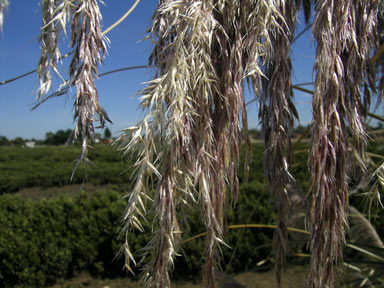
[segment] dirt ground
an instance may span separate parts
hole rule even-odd
[[[219,275],[217,283],[219,288],[239,288],[243,287],[252,288],[277,288],[274,270],[263,272],[248,272],[242,273],[232,276],[224,274]],[[137,288],[142,287],[140,283],[132,282],[128,279],[119,279],[109,280],[93,279],[86,275],[81,275],[81,276],[59,283],[50,288],[79,288],[83,287],[102,288]],[[286,272],[283,272],[282,277],[282,283],[281,288],[296,288],[305,287],[307,272],[307,267],[298,265],[296,266],[289,266]],[[176,282],[172,284],[172,287],[179,288],[196,288],[205,287],[201,282],[196,284]]]

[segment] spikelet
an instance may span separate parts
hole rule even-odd
[[[280,285],[281,273],[281,269],[286,267],[287,240],[288,236],[287,224],[289,201],[287,190],[287,186],[290,182],[294,181],[289,171],[289,156],[291,149],[291,142],[290,138],[292,134],[294,122],[294,117],[298,118],[297,112],[292,100],[291,81],[290,45],[297,15],[294,1],[280,1],[279,8],[284,19],[279,19],[279,28],[271,37],[271,41],[274,48],[274,52],[271,62],[266,65],[266,78],[264,82],[264,92],[260,100],[260,116],[265,145],[264,162],[264,169],[268,183],[271,188],[273,197],[276,202],[276,206],[278,217],[277,229],[274,235],[274,251],[276,255],[276,273],[278,285]]]
[[[92,139],[94,132],[94,122],[98,120],[103,128],[106,120],[111,122],[108,116],[104,110],[99,104],[98,94],[94,81],[98,74],[98,64],[102,62],[102,56],[106,51],[105,39],[102,34],[101,27],[101,16],[97,0],[82,0],[77,2],[75,7],[71,25],[71,45],[74,49],[74,53],[70,65],[69,73],[70,75],[69,86],[76,86],[76,97],[74,105],[75,109],[74,119],[77,121],[73,136],[74,137],[80,136],[82,140],[82,152],[78,164],[86,155],[89,139]]]
[[[192,134],[196,113],[196,97],[209,97],[211,83],[215,81],[211,66],[208,50],[212,35],[213,18],[201,16],[205,11],[202,3],[185,3],[178,1],[161,1],[153,17],[153,25],[149,36],[155,44],[149,63],[158,67],[156,78],[148,83],[146,88],[141,91],[141,107],[148,113],[136,127],[129,128],[120,138],[120,147],[128,153],[135,151],[137,173],[135,187],[128,197],[128,206],[124,217],[125,223],[124,232],[133,227],[141,227],[139,214],[145,216],[147,208],[142,204],[149,197],[150,183],[156,188],[152,210],[154,214],[154,236],[147,248],[151,261],[144,266],[145,287],[170,287],[169,271],[172,267],[180,241],[180,230],[176,215],[176,205],[180,202],[196,201],[195,189],[194,185],[196,152],[194,141],[201,141]],[[130,251],[126,249],[126,259],[134,260]]]
[[[312,256],[309,282],[311,287],[333,287],[334,264],[342,260],[342,246],[345,241],[345,230],[347,226],[346,208],[348,200],[346,163],[348,147],[348,128],[353,137],[355,150],[363,151],[366,137],[363,122],[363,117],[368,106],[370,99],[363,99],[360,87],[362,83],[365,71],[369,70],[369,51],[373,44],[373,34],[379,1],[341,1],[323,0],[316,3],[317,14],[313,27],[313,32],[318,44],[316,55],[315,69],[316,73],[315,92],[313,99],[313,105],[314,125],[311,142],[311,168],[312,172],[311,185],[313,193],[309,214],[312,228],[311,243]],[[367,80],[372,76],[368,73]]]
[[[151,183],[157,187],[152,208],[156,230],[152,240],[147,247],[152,260],[144,268],[146,287],[167,287],[170,283],[168,270],[172,267],[179,243],[179,226],[175,212],[177,203],[184,203],[191,199],[200,202],[208,232],[206,239],[205,264],[205,280],[208,287],[214,287],[220,245],[224,244],[224,233],[226,229],[225,211],[229,190],[235,199],[238,189],[237,168],[240,147],[246,128],[246,115],[242,83],[247,76],[252,82],[256,92],[260,91],[259,80],[262,76],[261,67],[272,50],[270,35],[280,26],[277,19],[281,17],[275,1],[242,1],[216,1],[161,1],[154,15],[154,23],[149,36],[155,45],[149,62],[159,68],[155,77],[141,93],[141,107],[148,113],[137,126],[129,128],[120,138],[120,147],[128,153],[136,150],[136,183],[128,199],[128,206],[126,210],[124,232],[133,227],[142,228],[139,219],[145,212],[144,199],[148,198],[150,175],[156,175]],[[127,265],[134,260],[127,241],[125,246]]]
[[[105,124],[105,120],[112,123],[104,109],[100,106],[96,87],[94,81],[98,76],[98,65],[103,62],[103,57],[106,52],[106,44],[107,38],[102,35],[101,28],[101,21],[102,17],[98,6],[101,1],[93,0],[42,0],[42,16],[43,20],[39,40],[41,44],[41,54],[37,70],[40,81],[40,86],[37,92],[37,101],[32,109],[34,109],[49,99],[66,94],[72,86],[76,86],[76,93],[74,106],[75,110],[74,119],[77,123],[69,141],[74,139],[80,137],[82,141],[82,152],[76,164],[71,178],[72,178],[79,164],[86,158],[89,142],[92,138],[94,133],[94,122],[99,122],[102,129]],[[70,64],[69,71],[69,79],[65,80],[60,76],[58,66],[61,56],[59,44],[60,36],[62,33],[66,34],[66,27],[69,22],[71,23],[71,45],[73,49],[68,55],[73,54]],[[51,86],[52,76],[51,70],[62,79],[62,83],[56,92],[47,95]]]
[[[65,0],[61,1],[57,0],[42,0],[42,25],[39,39],[41,50],[41,55],[39,60],[37,72],[40,83],[37,93],[37,100],[39,100],[49,92],[52,80],[51,69],[52,71],[61,78],[57,65],[60,60],[61,54],[59,47],[59,42],[61,33],[66,31],[66,23],[70,18],[74,8],[73,0]]]

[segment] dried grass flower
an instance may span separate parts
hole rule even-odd
[[[37,104],[33,107],[35,108],[48,99],[68,93],[69,88],[75,86],[76,90],[75,101],[74,105],[75,111],[74,118],[77,122],[73,133],[70,140],[80,137],[82,141],[82,153],[75,167],[74,172],[82,160],[86,158],[89,142],[92,138],[94,133],[94,122],[99,122],[101,128],[105,126],[105,121],[111,122],[106,112],[99,104],[98,93],[94,81],[98,76],[98,65],[103,62],[103,57],[106,52],[106,44],[107,38],[102,34],[101,25],[102,17],[99,8],[99,3],[103,3],[102,1],[92,0],[82,0],[78,1],[70,0],[42,0],[42,15],[43,21],[39,40],[41,44],[41,55],[37,71],[40,79],[40,87],[38,91]],[[71,23],[71,33],[70,37],[73,50],[71,51],[72,57],[69,68],[69,80],[62,79],[62,83],[57,91],[47,96],[47,93],[51,86],[52,75],[51,70],[61,77],[57,65],[61,59],[61,55],[59,47],[60,36],[62,33],[66,34],[66,27],[69,22]]]
[[[70,65],[69,75],[70,75],[69,85],[76,87],[75,113],[74,117],[77,123],[72,137],[80,136],[82,140],[82,153],[80,162],[86,155],[88,140],[93,138],[94,131],[94,122],[98,121],[103,128],[106,120],[111,122],[106,112],[99,104],[98,93],[94,81],[98,74],[98,65],[103,62],[103,56],[106,52],[106,46],[105,42],[106,38],[102,35],[101,24],[102,17],[99,8],[98,0],[83,0],[77,2],[75,7],[71,25],[71,44],[74,49],[74,51]]]
[[[134,229],[143,231],[142,221],[150,214],[153,219],[153,237],[143,252],[151,260],[143,266],[145,287],[169,287],[172,268],[186,230],[177,211],[189,205],[199,204],[207,231],[205,255],[205,280],[208,287],[215,287],[215,271],[219,270],[220,248],[226,244],[226,211],[230,199],[236,201],[239,188],[238,165],[242,142],[249,148],[247,137],[247,112],[245,108],[243,85],[246,80],[260,103],[260,116],[265,144],[265,174],[275,199],[279,220],[274,239],[276,252],[276,270],[279,283],[281,269],[285,267],[285,256],[287,248],[287,214],[289,201],[287,191],[294,181],[290,173],[290,138],[297,112],[292,99],[290,49],[299,5],[303,4],[306,22],[310,17],[311,0],[286,0],[159,0],[148,37],[153,42],[153,50],[149,58],[149,64],[157,68],[155,76],[141,92],[140,104],[146,115],[136,126],[125,129],[117,142],[124,154],[135,158],[134,186],[127,198],[127,206],[124,217],[123,235]],[[370,95],[376,92],[373,64],[369,57],[371,49],[383,42],[377,26],[383,24],[383,2],[379,0],[316,0],[315,5],[316,15],[312,30],[317,43],[315,67],[316,79],[312,105],[313,115],[313,129],[310,147],[311,186],[312,198],[308,212],[312,231],[310,242],[312,252],[309,287],[333,287],[334,266],[342,260],[342,248],[347,227],[348,177],[347,163],[350,146],[361,158],[364,153],[367,137],[364,121],[370,105]],[[87,156],[88,145],[94,134],[94,123],[99,122],[101,127],[110,119],[100,104],[95,82],[106,51],[106,40],[101,31],[100,0],[42,0],[42,24],[40,38],[41,55],[37,70],[40,81],[36,107],[48,99],[66,93],[70,87],[76,87],[74,108],[76,125],[72,136],[82,138],[82,153],[76,166]],[[69,68],[69,79],[64,81],[57,91],[49,95],[53,73],[60,76],[58,67],[61,57],[59,42],[70,22],[72,57]],[[384,184],[384,164],[374,174],[376,182],[370,195],[380,198]],[[127,238],[122,249],[126,256],[126,269],[131,270],[131,262],[136,263]],[[3,15],[9,1],[0,0],[0,31],[3,24]],[[379,89],[383,95],[384,80],[380,81]]]
[[[207,228],[205,278],[208,287],[214,287],[220,245],[225,244],[224,235],[226,228],[225,210],[231,190],[235,199],[238,192],[237,166],[240,155],[240,146],[246,132],[246,113],[243,92],[243,80],[249,78],[257,94],[260,90],[260,79],[263,75],[261,65],[268,61],[272,48],[270,36],[281,27],[277,19],[283,20],[274,1],[247,1],[240,3],[236,1],[161,1],[154,15],[154,23],[149,36],[155,45],[149,63],[158,67],[157,75],[142,92],[141,105],[148,115],[137,126],[129,128],[120,138],[120,147],[128,153],[134,151],[136,158],[136,178],[134,189],[128,197],[124,231],[134,227],[142,229],[139,219],[146,214],[144,200],[149,197],[150,183],[156,188],[152,209],[156,221],[154,237],[148,246],[152,261],[145,266],[146,287],[166,287],[170,285],[169,270],[172,266],[180,241],[180,226],[177,220],[176,207],[191,202],[200,202]],[[125,247],[127,266],[133,258],[127,241]],[[150,175],[156,175],[156,179],[151,180]]]
[[[51,87],[52,78],[51,71],[52,69],[55,74],[61,77],[57,65],[60,60],[61,56],[59,45],[60,36],[62,32],[66,33],[66,28],[67,22],[70,18],[73,12],[74,6],[74,0],[42,0],[42,25],[39,39],[41,50],[41,54],[38,65],[37,73],[40,80],[40,86],[37,92],[37,97],[38,101],[42,97],[47,94]]]
[[[346,164],[348,145],[348,130],[352,134],[354,148],[358,151],[363,151],[366,140],[366,135],[363,118],[369,105],[369,93],[362,93],[360,88],[365,78],[368,82],[365,86],[372,85],[370,69],[369,52],[374,43],[374,31],[379,1],[340,1],[325,0],[316,2],[317,15],[312,29],[317,42],[317,49],[315,67],[316,74],[315,93],[313,97],[313,117],[314,125],[311,143],[311,167],[312,173],[311,184],[313,192],[312,203],[310,209],[310,220],[312,228],[311,243],[312,256],[311,265],[311,270],[309,279],[311,287],[320,287],[333,286],[334,264],[342,261],[342,245],[345,241],[345,230],[347,226],[346,208],[348,201],[347,171]]]
[[[271,35],[271,44],[274,48],[274,53],[270,63],[266,63],[264,83],[264,91],[260,98],[260,116],[265,146],[264,161],[264,172],[273,195],[276,206],[278,217],[278,222],[274,237],[274,248],[276,256],[276,273],[278,285],[280,285],[281,274],[281,270],[286,267],[286,261],[288,234],[287,225],[289,202],[288,192],[287,188],[294,180],[289,170],[289,166],[291,149],[291,138],[293,130],[294,120],[298,115],[292,99],[290,49],[290,44],[293,37],[295,24],[297,16],[297,8],[294,1],[281,1],[278,8],[283,18],[278,20],[279,28],[276,32]]]

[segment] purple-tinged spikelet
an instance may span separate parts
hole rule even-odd
[[[313,99],[313,117],[314,125],[311,143],[311,166],[312,174],[311,185],[313,193],[309,214],[312,228],[311,243],[312,256],[309,280],[311,287],[320,287],[333,286],[334,265],[342,260],[342,246],[345,241],[345,230],[347,226],[347,220],[346,209],[348,201],[347,172],[346,164],[348,147],[348,129],[353,137],[355,149],[362,152],[365,142],[365,134],[363,119],[370,99],[363,99],[360,87],[366,72],[369,68],[369,51],[373,44],[373,34],[379,1],[343,1],[323,0],[317,2],[317,13],[313,28],[313,32],[318,44],[317,49],[315,67],[316,74],[315,93]]]
[[[281,1],[279,6],[283,19],[278,20],[280,27],[271,37],[271,42],[274,49],[271,62],[267,64],[266,73],[264,92],[260,100],[260,116],[265,145],[264,162],[264,170],[275,201],[278,217],[277,229],[274,235],[274,248],[276,256],[276,271],[277,281],[280,286],[281,270],[286,267],[287,240],[288,238],[287,221],[289,204],[289,200],[287,190],[287,185],[294,180],[289,171],[289,163],[291,147],[291,142],[290,138],[293,130],[294,118],[298,116],[292,99],[290,51],[290,45],[296,20],[296,7],[293,1]]]
[[[94,122],[98,120],[102,128],[106,120],[111,122],[103,108],[99,104],[98,94],[94,81],[98,74],[98,64],[102,62],[102,56],[106,51],[105,39],[102,34],[101,27],[101,16],[97,0],[82,0],[77,2],[75,7],[71,25],[71,44],[74,49],[74,53],[70,64],[70,68],[69,72],[70,76],[69,85],[76,87],[76,97],[74,105],[75,109],[75,113],[74,117],[77,122],[74,132],[74,137],[80,136],[83,142],[81,159],[86,156],[88,141],[93,136],[94,130]]]

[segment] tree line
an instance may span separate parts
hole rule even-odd
[[[77,144],[77,141],[68,141],[73,133],[73,129],[60,129],[55,132],[47,132],[43,140],[33,138],[29,139],[27,138],[17,137],[13,139],[9,139],[5,136],[0,136],[0,146],[24,146],[28,142],[33,142],[37,145],[52,145],[56,146],[58,145],[73,144]],[[112,137],[112,133],[109,128],[105,128],[102,135],[101,133],[95,133],[95,139],[109,139]]]

